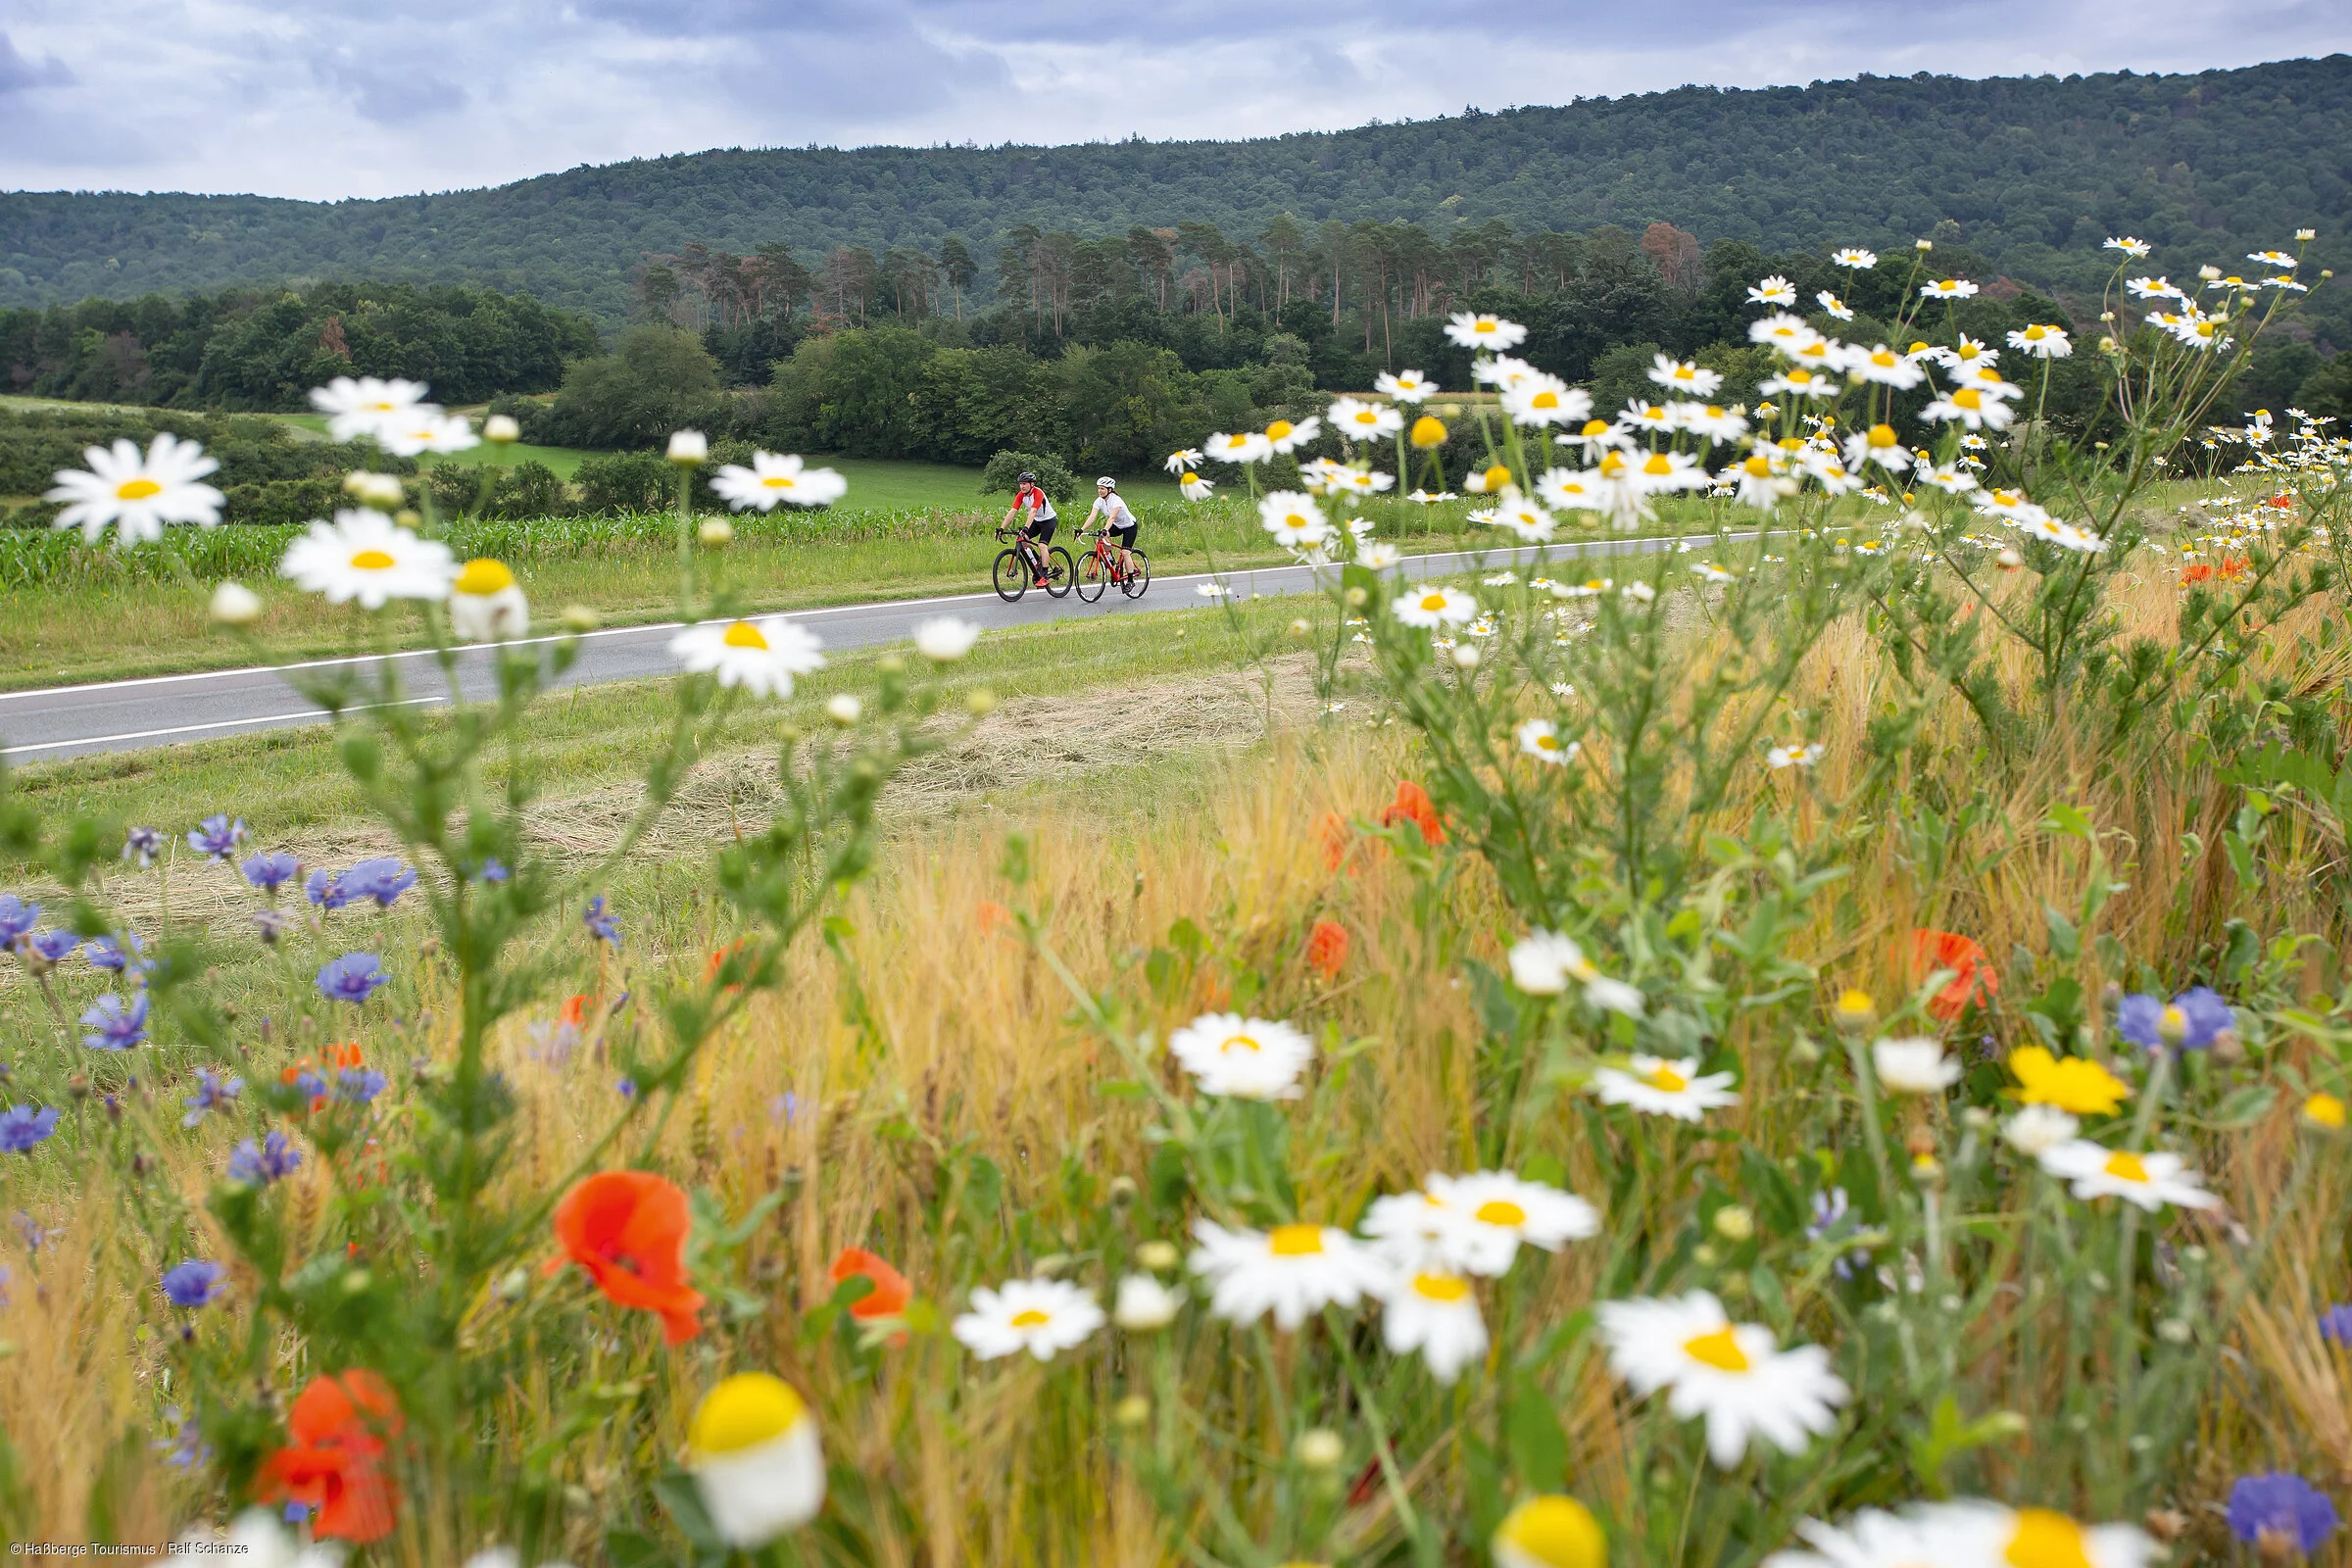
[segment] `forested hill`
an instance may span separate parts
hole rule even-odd
[[[2205,257],[2280,243],[2298,225],[2322,230],[2316,261],[2342,268],[2336,249],[2352,216],[2352,55],[2196,74],[2008,78],[1872,78],[1754,91],[1701,88],[1244,142],[1117,143],[1054,147],[722,151],[569,171],[488,190],[327,204],[240,196],[0,193],[0,304],[25,305],[327,277],[494,282],[616,322],[628,313],[629,270],[646,256],[687,246],[928,247],[955,233],[984,258],[1017,224],[1100,234],[1195,220],[1249,234],[1285,211],[1303,221],[1406,219],[1436,233],[1499,218],[1524,231],[1669,221],[1708,242],[1733,237],[1772,250],[1838,242],[1898,246],[1940,225],[2009,274],[2048,287],[2081,286],[2105,269],[2099,241],[2124,230]]]

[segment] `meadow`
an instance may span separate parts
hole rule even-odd
[[[548,695],[566,646],[509,650],[499,701],[418,715],[364,671],[304,676],[333,729],[12,771],[0,807],[15,957],[0,986],[10,1054],[0,1136],[17,1234],[0,1237],[0,1527],[47,1539],[234,1540],[285,1559],[314,1542],[393,1564],[1489,1564],[1506,1568],[2101,1568],[2345,1559],[2352,1460],[2352,1018],[2346,604],[2352,444],[2296,416],[2217,430],[2211,410],[2293,297],[2248,284],[2225,315],[2118,287],[2112,336],[1977,345],[1939,337],[1923,270],[1917,358],[1838,344],[1757,282],[1758,323],[1790,390],[1741,433],[1704,407],[1590,433],[1583,466],[1550,456],[1581,396],[1511,359],[1510,322],[1456,320],[1501,396],[1492,527],[1532,544],[1690,522],[1693,550],[1402,583],[1390,528],[1344,534],[1377,443],[1232,520],[1331,568],[1328,595],[996,635],[938,619],[907,648],[819,664],[791,622],[723,606],[747,546],[688,545],[677,681]],[[381,515],[293,566],[305,592],[416,576],[350,624],[435,641],[492,621],[504,593]],[[2036,358],[2093,357],[2129,417],[2123,442],[2080,446],[2033,417]],[[1926,380],[1938,398],[1896,439],[1891,392]],[[514,575],[543,605],[556,564],[514,551]],[[1330,414],[1403,430],[1411,409]]]

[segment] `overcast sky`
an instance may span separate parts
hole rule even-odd
[[[1688,82],[1747,86],[1925,70],[1972,76],[2115,70],[2190,71],[2352,49],[2352,0],[1351,0],[1310,5],[1226,0],[1152,5],[1110,0],[0,0],[0,188],[249,191],[306,198],[375,196],[497,183],[583,164],[732,146],[1240,137],[1673,87]]]

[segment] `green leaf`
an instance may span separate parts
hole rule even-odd
[[[1534,1378],[1523,1376],[1513,1388],[1506,1419],[1506,1434],[1512,1466],[1524,1486],[1538,1493],[1557,1491],[1564,1485],[1568,1460],[1567,1439],[1550,1400]]]
[[[2086,813],[2070,804],[2058,803],[2052,806],[2040,825],[2044,831],[2073,837],[2090,843],[2094,836],[2093,824]]]
[[[699,1549],[724,1552],[726,1544],[705,1510],[692,1477],[681,1471],[670,1471],[658,1478],[654,1485],[655,1494],[683,1535]]]
[[[2054,906],[2045,904],[2045,920],[2048,930],[2052,956],[2058,963],[2071,966],[2079,961],[2081,951],[2080,929]]]
[[[1108,1080],[1099,1086],[1099,1093],[1105,1098],[1125,1100],[1139,1100],[1148,1098],[1151,1089],[1146,1084],[1132,1079]]]

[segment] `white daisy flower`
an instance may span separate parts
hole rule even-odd
[[[502,563],[485,557],[468,561],[452,581],[449,608],[453,634],[462,642],[474,643],[510,640],[527,635],[530,619],[527,602],[512,570]]]
[[[2029,324],[2025,329],[2009,331],[2007,336],[2010,346],[2043,360],[2069,358],[2072,353],[2071,339],[2064,329],[2052,325]]]
[[[1438,385],[1417,370],[1407,369],[1396,373],[1384,372],[1376,378],[1375,389],[1400,403],[1417,406],[1439,391]]]
[[[1270,461],[1273,454],[1272,443],[1261,432],[1246,431],[1231,434],[1219,433],[1210,436],[1205,446],[1207,456],[1221,462],[1244,465]]]
[[[1384,472],[1346,467],[1341,467],[1332,472],[1330,488],[1336,492],[1359,496],[1379,494],[1390,490],[1395,482],[1393,476]]]
[[[2044,541],[2075,554],[2102,554],[2108,549],[2108,541],[2074,524],[2045,517],[2022,522],[2020,528]]]
[[[1905,389],[1917,385],[1925,376],[1925,371],[1915,360],[1882,343],[1865,350],[1856,345],[1849,348],[1844,357],[1844,368],[1850,372],[1859,372],[1866,381]]]
[[[1342,397],[1331,405],[1327,415],[1333,427],[1345,440],[1355,441],[1383,440],[1393,438],[1403,429],[1403,416],[1391,405],[1370,403],[1355,398]]]
[[[1345,525],[1346,532],[1350,536],[1360,541],[1364,539],[1374,531],[1375,525],[1371,520],[1358,515],[1348,520]]]
[[[387,380],[373,377],[335,377],[326,387],[312,389],[309,395],[313,407],[329,416],[329,435],[339,443],[379,435],[380,430],[409,421],[420,411],[438,413],[437,406],[422,401],[428,389],[424,383],[396,378]]]
[[[1707,1111],[1736,1104],[1740,1096],[1729,1087],[1733,1081],[1732,1073],[1700,1074],[1698,1057],[1669,1059],[1638,1054],[1631,1056],[1629,1068],[1602,1066],[1595,1070],[1589,1089],[1605,1104],[1622,1104],[1646,1114],[1662,1115],[1691,1123],[1699,1122]]]
[[[1554,467],[1545,471],[1537,481],[1537,492],[1540,499],[1550,507],[1560,510],[1588,512],[1606,512],[1614,509],[1614,487],[1601,480],[1596,470],[1576,470],[1563,467]]]
[[[2204,1189],[2197,1173],[2187,1170],[2181,1156],[2162,1152],[2138,1152],[2112,1151],[2096,1143],[2078,1139],[2044,1150],[2037,1157],[2045,1172],[2072,1181],[2075,1198],[2087,1200],[2114,1195],[2152,1212],[2169,1203],[2179,1207],[2208,1208],[2220,1205],[2220,1198]]]
[[[1187,1262],[1191,1271],[1209,1282],[1213,1316],[1247,1325],[1271,1312],[1278,1329],[1294,1333],[1314,1313],[1328,1305],[1355,1306],[1366,1295],[1379,1295],[1390,1283],[1391,1271],[1364,1246],[1336,1228],[1306,1224],[1283,1224],[1266,1233],[1245,1228],[1229,1230],[1206,1219],[1197,1219],[1192,1230],[1200,1245]]]
[[[1558,378],[1547,374],[1528,379],[1501,394],[1500,407],[1513,423],[1530,428],[1581,422],[1592,415],[1592,403],[1589,393],[1580,388],[1572,388]]]
[[[1766,758],[1768,768],[1778,771],[1795,767],[1813,767],[1825,753],[1825,747],[1819,743],[1798,742],[1774,746],[1768,750]]]
[[[1180,493],[1185,500],[1198,502],[1207,499],[1213,494],[1214,482],[1203,479],[1196,472],[1188,470],[1181,474],[1179,482]]]
[[[396,456],[413,457],[427,453],[444,454],[466,451],[481,444],[467,419],[427,407],[409,411],[404,416],[383,420],[372,433],[382,449]]]
[[[1659,451],[1641,456],[1639,462],[1626,462],[1618,483],[1640,494],[1704,489],[1711,483],[1710,477],[1694,456],[1681,452]]]
[[[1972,431],[1982,428],[2005,429],[2013,419],[2013,413],[2004,400],[1973,386],[1962,386],[1931,402],[1919,415],[1924,422],[1961,421]]]
[[[1549,514],[1521,495],[1515,488],[1505,488],[1491,514],[1490,522],[1509,530],[1522,540],[1532,543],[1548,542],[1555,530],[1555,520]]]
[[[1965,279],[1940,279],[1922,284],[1920,290],[1922,297],[1933,300],[1954,300],[1972,297],[1979,292],[1978,284]]]
[[[1941,1555],[1929,1560],[1929,1568],[1950,1562],[1957,1568],[2014,1568],[2018,1565],[2065,1564],[2070,1568],[2156,1568],[2166,1558],[2167,1550],[2137,1527],[2125,1524],[2083,1525],[2055,1510],[2035,1507],[2017,1509],[1986,1501],[1972,1499],[1943,1503],[1917,1504],[1907,1513]]]
[[[1714,1295],[1694,1290],[1679,1299],[1638,1298],[1603,1302],[1598,1309],[1598,1326],[1614,1370],[1641,1397],[1666,1391],[1670,1412],[1679,1419],[1705,1418],[1708,1453],[1719,1468],[1734,1469],[1756,1440],[1792,1454],[1804,1451],[1813,1437],[1828,1435],[1837,1427],[1836,1408],[1848,1400],[1849,1389],[1832,1370],[1827,1350],[1812,1345],[1781,1350],[1771,1330],[1760,1325],[1732,1323]]]
[[[2109,237],[2101,248],[2116,250],[2133,258],[2144,257],[2152,249],[2149,244],[2132,236]]]
[[[1564,765],[1581,752],[1581,745],[1573,740],[1563,741],[1558,735],[1556,725],[1549,719],[1532,718],[1517,726],[1513,734],[1520,753],[1551,765]]]
[[[1863,1510],[1838,1528],[1814,1520],[1800,1521],[1794,1531],[1811,1550],[1782,1550],[1764,1559],[1763,1568],[1961,1568],[1961,1559],[1950,1549],[1958,1544],[1948,1537],[1937,1537],[1919,1521],[1877,1510]]]
[[[1589,1509],[1572,1497],[1557,1494],[1543,1494],[1525,1498],[1500,1523],[1489,1543],[1494,1568],[1596,1568],[1607,1561],[1606,1537]]]
[[[2260,253],[2247,253],[2246,260],[2287,270],[2293,270],[2299,264],[2298,258],[2278,250],[2270,250]]]
[[[395,598],[439,600],[448,594],[458,571],[450,547],[437,541],[425,541],[377,511],[361,509],[338,511],[332,522],[313,520],[304,536],[291,543],[280,563],[279,572],[307,591],[322,593],[331,604],[355,601],[371,612]]]
[[[1321,422],[1317,417],[1310,416],[1296,422],[1279,418],[1271,422],[1264,433],[1274,453],[1287,455],[1300,446],[1313,440],[1320,432]]]
[[[1401,1195],[1405,1198],[1423,1197],[1441,1212],[1437,1255],[1448,1269],[1496,1278],[1511,1269],[1521,1244],[1555,1252],[1567,1242],[1591,1238],[1599,1232],[1599,1213],[1587,1200],[1544,1184],[1523,1180],[1508,1172],[1481,1172],[1460,1176],[1430,1174],[1421,1195]]]
[[[712,1388],[698,1405],[689,1431],[690,1464],[699,1497],[713,1528],[728,1544],[752,1552],[813,1519],[823,1503],[826,1487],[826,1470],[815,1419],[796,1390],[768,1373],[744,1373],[726,1378]]]
[[[1794,304],[1798,298],[1795,286],[1784,276],[1774,274],[1747,288],[1746,297],[1750,303],[1784,307]]]
[[[1825,342],[1823,336],[1800,317],[1784,313],[1766,317],[1750,324],[1747,335],[1751,342],[1771,346],[1784,353],[1790,353]]]
[[[1854,312],[1832,291],[1824,289],[1817,293],[1816,300],[1826,314],[1841,321],[1851,321],[1854,318]]]
[[[1589,1004],[1601,1010],[1615,1012],[1638,1020],[1644,1015],[1645,997],[1639,987],[1610,977],[1595,975],[1587,980],[1584,995]]]
[[[1875,252],[1859,247],[1838,249],[1831,257],[1832,264],[1848,270],[1863,270],[1875,268],[1879,259]]]
[[[1267,1101],[1298,1098],[1302,1092],[1298,1080],[1314,1060],[1314,1048],[1307,1036],[1288,1023],[1233,1013],[1205,1013],[1170,1034],[1169,1051],[1204,1093],[1223,1097]]]
[[[1396,1278],[1381,1296],[1384,1345],[1392,1354],[1402,1355],[1419,1350],[1434,1380],[1449,1387],[1465,1367],[1485,1357],[1490,1343],[1471,1281],[1455,1273],[1416,1272]]]
[[[1386,542],[1366,541],[1359,544],[1355,559],[1357,565],[1373,570],[1384,570],[1396,566],[1401,560],[1401,553],[1396,545]]]
[[[1904,445],[1891,425],[1882,422],[1846,437],[1844,448],[1846,463],[1857,470],[1866,464],[1874,464],[1892,472],[1902,472],[1912,466],[1915,457]]]
[[[1686,403],[1676,405],[1673,411],[1676,421],[1681,428],[1704,437],[1714,446],[1738,441],[1748,433],[1749,423],[1743,416],[1720,406]]]
[[[1797,365],[1760,384],[1763,393],[1798,398],[1835,398],[1842,392],[1842,378],[1820,374]]]
[[[958,662],[970,652],[982,630],[978,623],[955,616],[927,618],[915,626],[912,635],[917,654],[934,664]]]
[[[2222,317],[2199,317],[2179,318],[2171,327],[2172,334],[2179,341],[2191,348],[2202,350],[2210,350],[2226,345],[2231,339],[2222,330],[2229,318]]]
[[[1545,374],[1524,359],[1506,355],[1498,355],[1474,362],[1472,369],[1474,382],[1494,385],[1498,393],[1506,392]]]
[[[1978,488],[1980,482],[1971,470],[1954,466],[1930,468],[1923,463],[1920,466],[1920,475],[1926,482],[1949,494],[1964,494]]]
[[[1880,1039],[1872,1045],[1873,1065],[1880,1087],[1892,1094],[1939,1094],[1959,1080],[1964,1070],[1961,1062],[1946,1055],[1941,1041],[1927,1037]]]
[[[754,696],[785,698],[792,694],[795,676],[807,674],[824,665],[818,637],[804,626],[779,615],[756,619],[705,622],[688,627],[669,642],[668,651],[690,673],[714,672],[721,687],[741,687]]]
[[[1103,1326],[1106,1315],[1091,1294],[1070,1282],[1051,1279],[1012,1280],[994,1290],[982,1286],[972,1292],[968,1310],[954,1320],[951,1333],[980,1360],[993,1360],[1024,1350],[1041,1363],[1085,1342]]]
[[[1572,939],[1538,928],[1512,946],[1507,959],[1515,987],[1530,995],[1550,996],[1564,993],[1570,980],[1589,981],[1598,973]]]
[[[1577,449],[1588,463],[1596,462],[1606,453],[1630,447],[1634,444],[1631,437],[1613,423],[1595,418],[1590,420],[1576,432],[1557,435],[1553,439],[1558,445]]]
[[[2005,379],[1995,366],[1987,361],[1969,367],[1963,367],[1951,373],[1954,384],[1973,386],[1989,396],[2011,399],[2023,397],[2023,388]]]
[[[1669,404],[1629,402],[1617,418],[1619,428],[1629,433],[1639,431],[1671,432],[1677,428],[1679,422]]]
[[[1425,629],[1465,624],[1477,615],[1477,603],[1471,596],[1446,586],[1425,586],[1400,595],[1392,601],[1391,612],[1402,624]]]
[[[2126,289],[2135,297],[2143,299],[2160,298],[2169,298],[2185,301],[2186,295],[2180,287],[2173,285],[2163,276],[2143,276],[2127,280]]]
[[[1723,379],[1721,372],[1700,368],[1691,362],[1680,361],[1669,355],[1660,354],[1653,357],[1653,366],[1646,373],[1651,382],[1693,399],[1703,399],[1711,396],[1720,389]]]
[[[751,466],[723,465],[710,482],[710,487],[738,511],[756,507],[765,514],[781,503],[803,508],[826,505],[843,497],[848,487],[847,480],[831,467],[808,469],[799,456],[756,451]]]
[[[219,461],[204,455],[202,444],[158,432],[144,456],[130,440],[118,438],[110,449],[91,445],[83,451],[89,468],[55,470],[55,487],[44,493],[45,500],[66,504],[52,524],[59,529],[79,528],[86,544],[95,544],[110,524],[116,528],[119,544],[128,545],[159,540],[166,524],[193,524],[208,528],[217,524],[225,499],[219,489],[199,481],[219,468]]]
[[[2024,1106],[2002,1129],[2002,1137],[2020,1152],[2036,1159],[2050,1151],[2075,1140],[2081,1124],[2076,1117],[2054,1106],[2043,1104]]]
[[[1280,544],[1289,549],[1299,550],[1322,544],[1332,537],[1332,531],[1313,497],[1301,492],[1276,491],[1265,497],[1258,508],[1262,527]]]
[[[1130,1274],[1120,1279],[1112,1311],[1112,1321],[1120,1328],[1131,1333],[1152,1332],[1167,1326],[1178,1314],[1183,1303],[1183,1297],[1149,1274]]]
[[[1646,582],[1633,580],[1619,589],[1619,597],[1622,602],[1646,605],[1654,602],[1656,598],[1656,589]]]
[[[1495,316],[1473,313],[1457,313],[1451,316],[1446,329],[1447,337],[1455,346],[1476,351],[1497,352],[1517,346],[1528,335],[1525,327]]]
[[[1716,585],[1725,584],[1737,580],[1737,574],[1712,563],[1702,563],[1694,565],[1690,569],[1706,583]]]
[[[1189,448],[1180,450],[1168,456],[1163,462],[1163,469],[1172,474],[1181,474],[1198,467],[1203,456],[1200,451]]]

